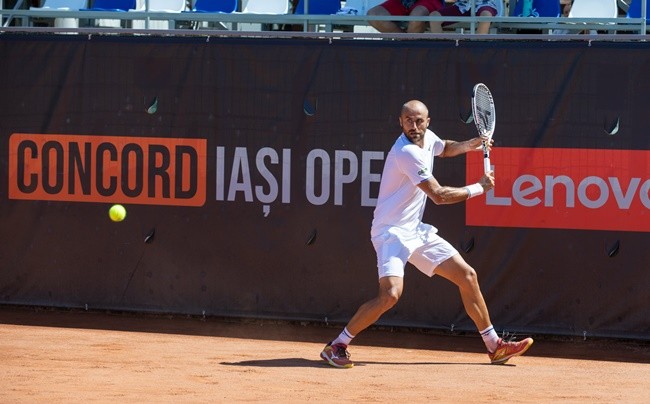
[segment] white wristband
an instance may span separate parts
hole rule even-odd
[[[484,193],[484,191],[483,187],[479,183],[475,183],[475,184],[468,185],[464,187],[468,192],[468,199],[482,194]]]

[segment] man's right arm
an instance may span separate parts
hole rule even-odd
[[[453,157],[470,152],[477,151],[482,151],[482,141],[484,140],[479,137],[477,137],[464,141],[459,142],[451,140],[445,140],[445,146],[443,151],[438,157]],[[493,139],[489,139],[488,144],[488,150],[491,150],[493,143]]]
[[[470,187],[453,187],[440,185],[436,179],[433,176],[417,185],[436,205],[448,204],[452,204],[464,201],[473,196]],[[491,172],[488,174],[483,175],[477,184],[480,185],[484,192],[485,192],[494,187],[494,178]]]

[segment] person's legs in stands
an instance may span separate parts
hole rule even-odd
[[[370,16],[382,16],[398,15],[406,16],[407,11],[402,5],[400,0],[387,0],[387,1],[368,10],[367,15]],[[374,20],[370,20],[369,24],[378,31],[384,33],[401,33],[405,31],[396,23],[392,21],[380,20],[382,21]]]
[[[430,16],[447,16],[451,17],[470,16],[472,12],[468,11],[463,14],[456,5],[450,5],[441,10],[432,12]],[[482,6],[477,11],[476,16],[487,17],[495,16],[497,12],[494,8],[487,6]],[[452,21],[444,23],[440,21],[430,21],[430,29],[432,33],[443,33],[443,26],[453,23]],[[481,22],[477,24],[476,34],[485,34],[489,33],[490,26],[490,22]]]
[[[443,31],[442,25],[442,21],[432,21],[428,24],[430,24],[430,29],[431,33],[442,33]],[[441,15],[440,11],[435,11],[431,13],[430,12],[430,16],[436,17],[440,17]]]
[[[457,17],[462,15],[459,9],[455,4],[451,4],[439,10],[434,11],[430,13],[430,16],[436,16],[434,17],[444,16],[448,16]],[[433,33],[443,33],[443,25],[446,25],[447,23],[443,24],[443,21],[430,21],[430,31]]]
[[[407,28],[407,33],[421,33],[425,31],[426,27],[426,21],[409,21]],[[412,9],[410,16],[417,17],[423,17],[429,15],[430,11],[425,6],[419,5]]]
[[[477,11],[476,15],[482,17],[494,17],[497,12],[494,8],[483,6],[485,7],[480,7]],[[492,24],[488,21],[486,22],[482,22],[478,23],[477,30],[477,34],[488,34],[490,29],[490,24]]]

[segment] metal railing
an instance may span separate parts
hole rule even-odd
[[[353,31],[356,26],[368,27],[371,21],[393,21],[405,23],[413,21],[453,21],[451,28],[463,33],[475,34],[476,24],[489,20],[494,31],[510,33],[519,30],[538,30],[543,35],[547,35],[553,30],[587,31],[591,30],[602,31],[609,33],[631,33],[646,36],[648,32],[646,18],[629,18],[621,17],[613,18],[519,17],[508,16],[494,17],[433,17],[345,15],[275,14],[223,13],[185,13],[153,12],[149,11],[149,1],[145,0],[145,11],[131,12],[91,11],[70,11],[49,9],[32,10],[16,8],[0,10],[3,20],[2,31],[22,31],[34,29],[34,21],[42,19],[69,18],[87,22],[79,28],[52,30],[54,32],[76,32],[83,28],[93,28],[92,21],[104,19],[121,20],[124,29],[129,29],[133,21],[138,20],[145,21],[147,28],[150,21],[170,21],[172,29],[187,27],[183,22],[210,23],[214,29],[224,29],[237,30],[237,24],[292,25],[302,25],[305,32],[338,32]],[[433,38],[447,34],[437,34],[426,33],[417,35]],[[642,0],[642,16],[646,13],[647,0]],[[13,27],[8,26],[11,21],[15,21]],[[381,33],[380,37],[391,37]],[[308,3],[304,6],[308,11]]]

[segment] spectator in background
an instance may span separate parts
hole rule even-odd
[[[560,2],[561,6],[562,16],[564,17],[568,17],[570,11],[572,6],[573,0],[561,0]]]
[[[561,10],[561,17],[567,18],[569,16],[572,6],[573,0],[560,0]],[[584,33],[584,31],[572,31],[568,29],[554,29],[551,34],[560,35],[575,33]]]
[[[391,15],[400,16],[426,16],[435,11],[442,9],[443,5],[443,0],[388,0],[368,10],[367,14],[370,16],[387,16]],[[391,21],[375,21],[369,20],[370,25],[380,32],[385,33],[400,33],[404,32],[411,33],[422,33],[426,28],[426,21],[409,21],[405,31],[398,23]]]
[[[454,4],[446,5],[443,9],[431,12],[430,16],[449,16],[453,17],[466,16],[471,16],[471,0],[458,0]],[[497,6],[494,0],[475,0],[476,8],[475,16],[484,17],[492,17],[498,15]],[[452,22],[432,21],[430,23],[430,29],[432,33],[443,33],[443,26],[451,23]],[[479,22],[476,31],[479,34],[485,34],[489,33],[490,26],[490,22]]]

